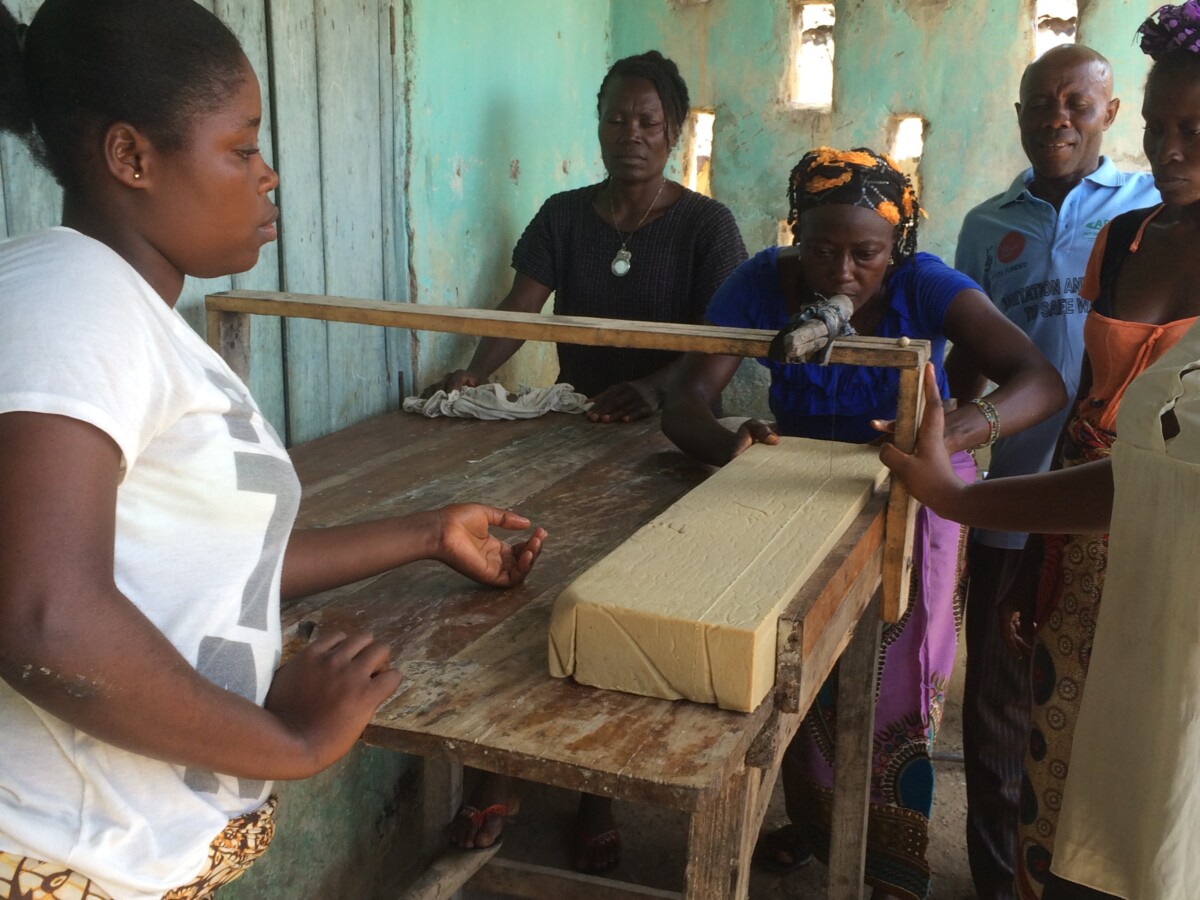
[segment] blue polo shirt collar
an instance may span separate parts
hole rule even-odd
[[[1105,186],[1116,187],[1124,183],[1122,174],[1108,157],[1101,155],[1099,165],[1096,170],[1082,180]],[[1033,177],[1033,171],[1030,167],[1016,177],[999,202],[1002,207],[1021,199],[1026,195],[1032,196],[1028,190],[1028,185]]]

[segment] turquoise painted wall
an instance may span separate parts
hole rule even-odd
[[[1154,0],[1080,0],[1082,10],[1079,41],[1097,49],[1111,60],[1114,70],[1115,93],[1123,102],[1116,122],[1106,137],[1106,151],[1122,168],[1149,170],[1142,148],[1142,127],[1141,108],[1145,81],[1149,68],[1149,60],[1136,45],[1134,38],[1137,28],[1148,14],[1162,5]]]
[[[390,898],[399,896],[401,886],[414,878],[423,860],[415,848],[421,848],[419,805],[420,773],[418,759],[360,744],[329,770],[302,782],[276,784],[280,802],[277,812],[277,834],[268,851],[243,877],[219,891],[220,900],[274,900],[278,898]]]
[[[408,83],[395,114],[404,116],[397,171],[409,173],[392,213],[407,256],[405,293],[414,302],[460,306],[494,306],[510,287],[510,252],[526,223],[549,194],[595,181],[603,175],[596,138],[595,93],[608,64],[608,0],[515,0],[504,5],[486,0],[410,0],[396,24]],[[396,897],[419,861],[418,759],[361,745],[351,756],[314,780],[280,786],[281,804],[277,845],[243,878],[221,892],[231,900],[271,897]],[[391,337],[410,342],[419,385],[468,360],[474,339],[395,331]],[[557,368],[551,345],[529,345],[499,374],[506,380],[536,383],[552,380]],[[337,177],[324,170],[323,182]]]
[[[1004,187],[1023,165],[1012,106],[1021,69],[1030,57],[1029,7],[1025,0],[859,0],[839,3],[836,109],[830,116],[791,110],[780,99],[787,53],[788,0],[507,0],[273,0],[205,0],[236,27],[284,126],[267,144],[286,175],[281,197],[291,234],[250,273],[230,283],[273,288],[281,275],[292,290],[347,292],[434,304],[493,307],[511,284],[511,247],[542,201],[553,192],[594,182],[603,176],[595,134],[595,92],[612,59],[657,47],[680,63],[696,106],[716,108],[713,190],[733,211],[751,248],[773,242],[788,169],[802,151],[817,144],[880,144],[890,113],[921,113],[931,122],[922,174],[931,217],[924,230],[923,247],[949,256],[961,216],[973,204]],[[393,896],[414,863],[417,763],[408,756],[362,747],[315,780],[283,785],[277,846],[242,881],[222,891],[221,897]],[[360,397],[362,379],[402,371],[410,349],[420,384],[469,359],[472,339],[393,331],[386,346],[303,325],[292,329],[257,328],[252,386],[278,425],[285,418],[280,359],[285,346],[295,356],[288,377],[311,412],[290,401],[291,433],[308,438],[366,414],[384,399],[374,388]],[[1155,0],[1084,0],[1081,38],[1112,57],[1125,107],[1107,145],[1126,166],[1140,164],[1140,90],[1146,67],[1130,36]],[[0,140],[0,168],[5,234],[21,233],[58,221],[58,192],[35,170],[23,148],[7,137]],[[507,381],[548,382],[555,370],[551,348],[529,346],[499,375]],[[335,50],[379,96],[378,109],[340,103],[347,63],[328,64]],[[192,283],[181,308],[197,328],[203,286]],[[762,400],[760,387],[750,378],[732,392],[748,410]],[[394,16],[400,48],[390,61],[389,29]],[[39,0],[20,0],[15,6],[27,20]],[[374,362],[370,374],[356,369],[368,354]],[[275,84],[269,83],[267,57],[273,56]],[[319,140],[318,124],[329,128],[330,141]],[[318,80],[318,54],[327,61]]]
[[[779,219],[786,215],[784,190],[789,169],[804,151],[820,144],[885,148],[890,115],[919,114],[929,121],[922,165],[923,201],[930,215],[922,227],[922,249],[951,257],[961,217],[976,203],[1003,189],[1026,163],[1019,147],[1014,108],[1021,71],[1032,58],[1031,1],[885,0],[837,2],[834,110],[828,114],[789,108],[782,97],[789,47],[789,3],[784,0],[710,0],[692,5],[641,0],[612,0],[612,58],[656,47],[679,62],[697,105],[716,108],[712,183],[715,196],[731,207],[750,246],[773,244]],[[1080,38],[1112,59],[1124,108],[1108,137],[1107,149],[1123,166],[1141,167],[1139,98],[1147,66],[1132,40],[1137,25],[1159,4],[1153,0],[1082,0]]]
[[[609,0],[508,0],[413,0],[407,45],[409,70],[409,144],[408,225],[412,300],[420,303],[469,307],[494,307],[512,285],[511,252],[516,241],[545,198],[556,192],[592,183],[603,176],[596,136],[595,95],[608,64]],[[465,365],[476,341],[472,338],[416,332],[413,337],[418,384],[423,385],[450,369]],[[537,383],[551,380],[557,370],[551,347],[528,344],[500,374],[505,381]]]
[[[786,0],[694,0],[690,3],[612,0],[612,54],[614,58],[656,47],[679,63],[692,95],[692,105],[716,108],[712,171],[713,195],[732,209],[751,251],[775,243],[779,220],[786,216],[785,186],[790,168],[804,151],[818,145],[886,147],[890,116],[916,114],[928,120],[921,170],[922,201],[929,215],[921,227],[921,248],[952,260],[959,224],[970,207],[1005,188],[1027,164],[1020,148],[1014,108],[1022,70],[1033,59],[1032,0],[836,0],[834,111],[824,113],[790,108],[783,98],[790,43],[790,3]],[[1142,168],[1140,94],[1148,65],[1132,39],[1138,24],[1159,4],[1154,0],[1080,0],[1080,38],[1112,59],[1123,108],[1107,137],[1106,151],[1125,168]],[[748,361],[725,393],[726,412],[765,415],[765,370]]]
[[[280,171],[281,183],[275,197],[282,209],[280,241],[264,247],[258,263],[250,272],[204,281],[188,278],[177,307],[192,327],[204,334],[204,294],[232,288],[338,294],[376,299],[406,300],[408,282],[403,210],[404,156],[396,158],[395,146],[404,144],[403,86],[404,58],[391,50],[390,22],[404,10],[385,0],[199,0],[235,31],[258,77],[263,92],[264,124],[260,137],[263,154]],[[409,379],[408,344],[378,329],[369,329],[258,317],[253,322],[250,388],[266,416],[290,444],[311,439],[398,404],[400,378]],[[6,237],[37,230],[61,221],[61,193],[18,140],[0,135],[0,192],[5,208],[0,230]],[[31,20],[42,0],[9,0],[10,9],[23,21]]]

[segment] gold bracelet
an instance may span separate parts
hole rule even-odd
[[[1000,436],[1000,420],[995,405],[985,398],[977,398],[970,402],[977,407],[989,425],[989,433],[986,440],[972,449],[980,449],[991,446]]]

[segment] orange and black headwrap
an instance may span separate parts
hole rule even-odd
[[[887,158],[865,147],[844,151],[821,147],[806,153],[791,172],[788,191],[789,207],[789,224],[793,229],[802,214],[809,209],[830,204],[843,204],[869,208],[898,228],[894,255],[899,262],[910,257],[916,250],[918,216],[922,210],[910,180]]]

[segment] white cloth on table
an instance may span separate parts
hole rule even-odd
[[[550,412],[559,412],[577,414],[584,412],[591,406],[585,395],[575,392],[572,385],[564,383],[538,388],[521,386],[512,394],[497,382],[449,391],[439,390],[427,399],[415,396],[406,398],[403,402],[404,411],[422,414],[428,417],[446,416],[490,420],[503,420],[536,418]]]
[[[1131,384],[1118,412],[1118,438],[1112,452],[1115,494],[1106,582],[1078,724],[1051,869],[1063,878],[1130,900],[1182,900],[1195,897],[1200,880],[1200,581],[1195,564],[1200,505],[1200,328],[1193,326],[1173,349]],[[1171,440],[1164,440],[1160,416],[1172,408],[1181,431]]]

